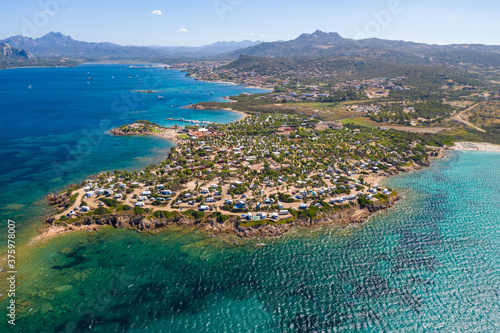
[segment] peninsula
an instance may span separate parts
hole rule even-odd
[[[338,224],[344,226],[353,223],[362,223],[374,212],[389,207],[400,198],[396,191],[379,185],[381,178],[428,165],[430,156],[438,156],[446,143],[442,136],[375,129],[324,121],[304,115],[276,113],[250,116],[232,124],[210,124],[205,127],[195,126],[165,128],[147,121],[140,121],[111,130],[114,135],[156,135],[175,140],[177,144],[159,165],[151,165],[140,171],[123,171],[105,172],[90,178],[60,194],[49,197],[49,201],[58,207],[57,213],[45,222],[54,230],[62,231],[101,225],[112,225],[119,228],[135,228],[142,231],[173,225],[195,226],[213,233],[234,233],[241,237],[274,237],[282,235],[296,225]]]

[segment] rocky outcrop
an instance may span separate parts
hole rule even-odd
[[[47,195],[46,198],[50,206],[56,206],[59,208],[64,208],[68,202],[69,201],[69,197],[65,191],[64,193],[56,194],[57,195],[51,194]]]
[[[12,47],[9,44],[5,43],[0,43],[0,57],[11,58],[16,58],[31,59],[35,57],[29,52],[23,49],[20,50]]]

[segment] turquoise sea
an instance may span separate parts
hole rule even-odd
[[[170,126],[176,123],[164,120],[168,118],[179,118],[226,123],[238,120],[241,115],[226,111],[203,111],[184,109],[188,104],[203,101],[220,101],[224,96],[237,95],[243,92],[253,93],[262,91],[241,86],[203,82],[188,78],[181,71],[140,65],[101,65],[89,64],[70,68],[29,68],[0,70],[0,111],[2,119],[0,123],[0,190],[0,220],[11,219],[17,221],[19,237],[26,238],[33,235],[41,224],[32,223],[34,218],[39,219],[48,213],[43,197],[50,192],[57,192],[63,187],[72,183],[79,183],[88,176],[102,171],[120,169],[136,169],[161,161],[172,146],[172,142],[156,137],[115,137],[105,133],[112,128],[143,119]],[[5,230],[5,223],[0,223],[0,232]],[[155,93],[138,93],[150,89]],[[0,239],[0,246],[4,244],[5,239]],[[164,97],[161,101],[158,96]]]
[[[18,265],[20,279],[16,296],[19,310],[15,328],[7,326],[5,319],[0,321],[0,332],[308,332],[499,332],[500,325],[500,154],[481,152],[453,152],[448,158],[434,161],[430,168],[388,179],[385,185],[399,189],[405,198],[389,210],[377,214],[363,226],[344,228],[298,229],[277,240],[245,240],[224,236],[211,237],[203,232],[187,229],[175,229],[149,234],[106,228],[98,232],[79,232],[60,236],[49,241],[26,247]],[[149,155],[155,141],[145,141],[142,146]],[[8,306],[3,299],[0,310]],[[131,139],[129,145],[139,144]]]

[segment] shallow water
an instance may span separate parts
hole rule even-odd
[[[156,234],[141,234],[132,231],[107,228],[97,233],[82,232],[60,236],[31,250],[21,264],[23,279],[19,287],[18,300],[22,307],[16,328],[21,332],[363,332],[498,332],[500,325],[500,234],[499,229],[500,203],[500,155],[495,153],[465,152],[434,162],[430,168],[389,179],[386,185],[400,189],[406,197],[390,210],[378,214],[363,226],[341,229],[333,227],[295,230],[281,239],[244,241],[220,236],[213,238],[199,231],[174,229]],[[265,242],[265,248],[254,245]]]

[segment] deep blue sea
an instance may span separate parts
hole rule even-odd
[[[362,226],[343,228],[296,229],[280,239],[264,240],[243,240],[228,236],[211,237],[203,232],[189,229],[170,229],[163,232],[143,233],[105,228],[98,232],[78,232],[59,236],[48,241],[25,247],[19,261],[19,284],[16,296],[18,314],[15,328],[7,326],[4,313],[0,317],[0,332],[334,332],[500,332],[500,154],[481,152],[454,152],[448,158],[434,161],[430,168],[388,179],[385,185],[399,189],[405,198],[389,210],[377,214]],[[113,159],[107,159],[105,149],[88,155],[97,157],[80,168],[113,169],[116,157],[122,159],[120,167],[134,167],[123,150]],[[163,142],[130,137],[124,147],[137,147],[132,159],[144,152],[153,160],[163,155],[150,150]],[[154,97],[150,102],[151,108],[137,108],[163,119]],[[174,71],[166,71],[165,75],[198,85]],[[112,65],[108,70],[141,71]],[[211,97],[231,94],[227,92],[218,92],[209,85],[216,94]],[[13,140],[8,140],[11,151],[16,152]],[[7,305],[4,299],[0,304],[0,313]],[[221,87],[222,91],[243,88]],[[94,79],[98,70],[91,66]],[[31,143],[34,156],[37,143]],[[25,188],[29,190],[31,183],[27,180]],[[36,187],[47,186],[41,181]],[[75,137],[68,130],[67,137]],[[39,167],[33,165],[33,174]]]
[[[32,219],[48,213],[44,196],[50,192],[54,192],[71,183],[79,183],[90,175],[107,170],[140,168],[161,161],[172,146],[172,142],[156,137],[115,137],[104,133],[115,127],[143,119],[165,125],[174,125],[167,118],[180,118],[225,123],[236,121],[241,117],[236,113],[225,111],[200,111],[183,108],[191,103],[203,101],[220,101],[224,96],[237,95],[243,92],[257,93],[262,91],[241,86],[203,82],[188,78],[180,70],[170,70],[142,65],[101,65],[90,64],[71,68],[31,68],[0,70],[0,175],[0,220],[12,219],[16,221],[21,231],[41,226]],[[138,93],[150,89],[155,93]],[[4,230],[5,223],[1,223],[0,231]],[[164,97],[161,101],[158,96]]]

